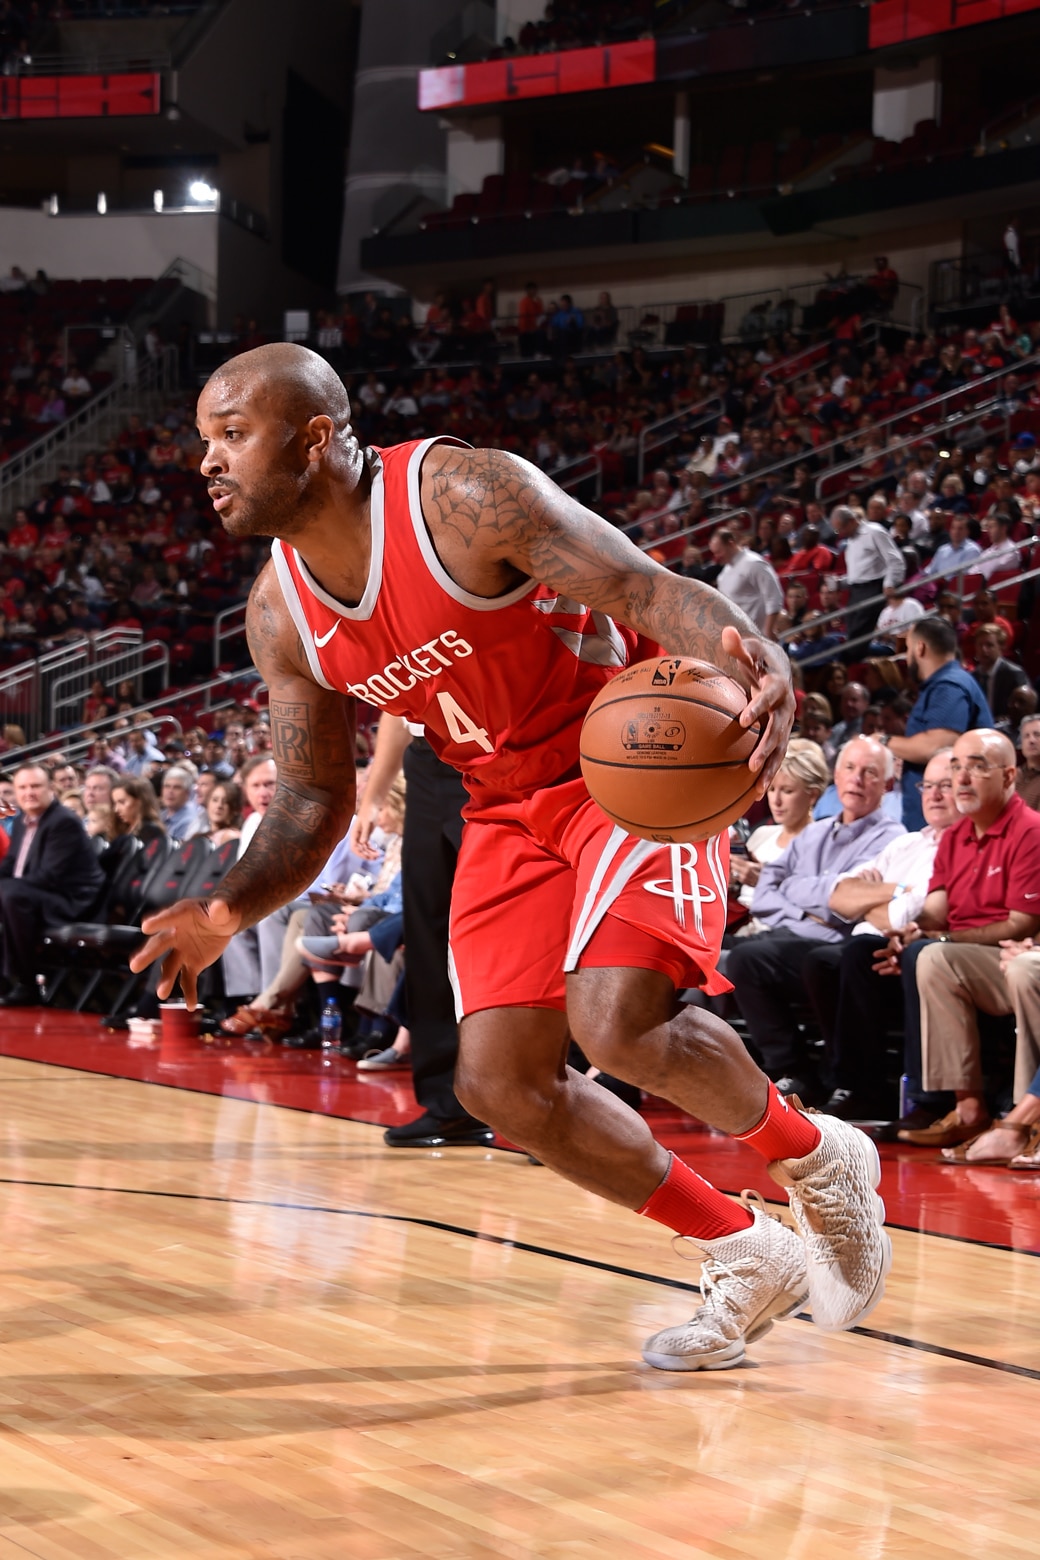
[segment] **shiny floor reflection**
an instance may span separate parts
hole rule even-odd
[[[864,1332],[833,1339],[799,1319],[774,1329],[737,1371],[674,1377],[639,1364],[640,1339],[695,1309],[698,1267],[674,1255],[664,1232],[571,1188],[509,1150],[387,1151],[378,1128],[415,1112],[410,1090],[400,1079],[359,1082],[352,1064],[239,1046],[163,1052],[103,1035],[94,1018],[6,1013],[0,1019],[3,1203],[0,1560],[184,1559],[405,1560],[409,1557],[808,1560],[835,1554],[929,1560],[1036,1553],[1040,1338],[1037,1187],[996,1171],[952,1171],[911,1150],[887,1158],[883,1190],[897,1224],[891,1289]],[[651,1110],[657,1132],[725,1186],[774,1188],[751,1153],[662,1106]]]

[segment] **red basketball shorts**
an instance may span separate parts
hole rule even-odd
[[[466,822],[452,897],[450,960],[458,1017],[497,1006],[565,1007],[565,974],[582,967],[634,967],[656,969],[670,976],[677,988],[698,987],[712,995],[732,989],[716,968],[726,922],[728,841],[725,835],[694,845],[667,845],[641,840],[612,825],[590,798],[582,780],[539,791],[521,802],[493,807]]]

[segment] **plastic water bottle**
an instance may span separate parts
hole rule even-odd
[[[322,1050],[338,1047],[340,1043],[342,1034],[342,1016],[335,996],[330,996],[322,1008],[320,1018],[320,1033]]]

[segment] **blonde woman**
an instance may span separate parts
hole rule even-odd
[[[822,748],[817,743],[796,737],[790,741],[783,763],[769,787],[767,797],[773,823],[756,828],[747,841],[747,856],[732,855],[730,866],[731,885],[742,905],[749,908],[762,866],[776,860],[796,836],[802,832],[812,820],[813,808],[830,783],[830,774]],[[737,935],[748,935],[763,928],[753,920],[740,927]]]

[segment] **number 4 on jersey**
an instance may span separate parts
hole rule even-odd
[[[443,713],[449,734],[453,742],[460,744],[473,742],[489,755],[495,751],[486,729],[478,727],[458,704],[451,695],[445,692],[438,692],[437,699]]]

